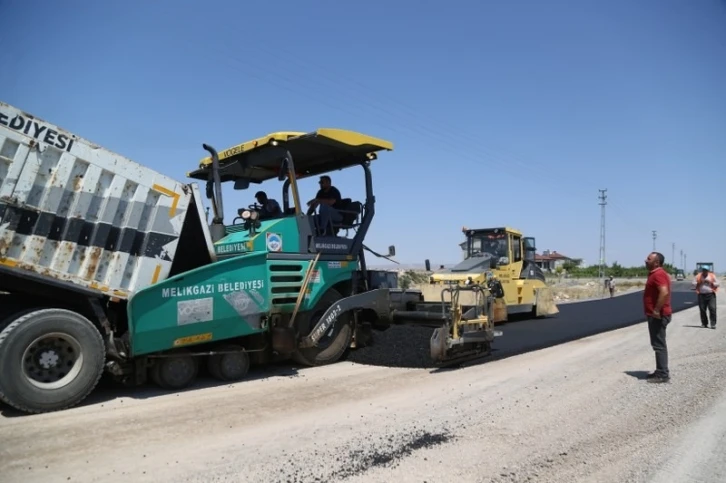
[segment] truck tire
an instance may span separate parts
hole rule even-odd
[[[9,294],[0,296],[0,333],[17,318],[29,312],[43,308],[36,305],[34,306],[30,304],[27,300]]]
[[[79,314],[68,310],[51,308],[31,311],[18,316],[0,334],[0,399],[16,409],[28,413],[41,413],[62,410],[76,405],[86,398],[97,385],[103,372],[105,359],[105,346],[100,333],[91,321]]]
[[[221,354],[214,354],[209,356],[207,360],[207,368],[209,373],[216,379],[222,381],[238,381],[242,379],[247,375],[250,365],[250,360],[248,355],[241,346],[229,344],[218,347],[216,350],[225,351],[240,351],[235,353]]]
[[[26,313],[35,310],[31,309],[22,310],[18,308],[13,308],[11,311],[4,307],[0,308],[0,333],[7,327],[15,320],[19,317]]]
[[[341,359],[349,350],[353,334],[353,326],[350,313],[343,313],[337,320],[328,333],[323,336],[316,347],[303,349],[298,349],[293,353],[292,358],[297,363],[308,366],[319,366],[334,363]],[[307,313],[306,318],[310,321],[305,335],[309,334],[327,309],[343,297],[336,289],[329,289],[320,299],[312,310]]]
[[[192,355],[187,349],[178,349],[167,353],[165,357],[157,358],[150,370],[149,374],[153,382],[162,389],[169,390],[180,390],[190,386],[195,381],[198,374],[199,366],[199,358]]]

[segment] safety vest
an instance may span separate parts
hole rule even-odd
[[[700,272],[699,272],[696,277],[696,292],[698,293],[700,292],[700,288],[703,283],[702,277],[702,273]],[[707,279],[711,281],[712,283],[715,282],[715,276],[712,272],[707,275]],[[712,286],[711,288],[714,294],[718,291],[718,287],[714,287]]]

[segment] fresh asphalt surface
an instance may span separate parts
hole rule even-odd
[[[521,353],[544,348],[644,322],[645,318],[643,311],[642,290],[636,292],[609,298],[558,305],[560,313],[550,317],[509,322],[505,324],[497,324],[496,328],[504,334],[494,340],[493,358],[506,357]],[[674,313],[697,306],[696,296],[688,282],[673,282],[671,302]],[[643,337],[648,337],[647,330]]]

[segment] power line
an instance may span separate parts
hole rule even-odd
[[[440,146],[447,146],[447,151],[455,153],[459,159],[467,158],[473,164],[481,166],[483,155],[489,155],[491,165],[497,167],[503,163],[514,164],[531,173],[537,173],[543,176],[552,176],[552,170],[523,162],[511,154],[506,157],[483,148],[481,144],[476,144],[469,149],[461,150],[462,145],[471,145],[471,140],[477,138],[482,133],[468,134],[451,129],[446,123],[439,123],[444,129],[433,129],[429,127],[436,122],[432,119],[427,119],[408,106],[399,102],[391,102],[404,108],[413,120],[401,120],[400,112],[396,113],[385,107],[378,107],[373,104],[385,105],[377,100],[372,102],[363,100],[361,89],[354,89],[353,97],[359,97],[359,105],[377,111],[375,116],[367,121],[395,132],[405,130],[429,144],[438,139]],[[360,112],[356,113],[341,106],[351,106],[351,94],[345,93],[345,101],[336,104],[331,102],[330,90],[337,90],[343,92],[341,84],[327,74],[310,74],[311,78],[316,77],[320,80],[310,82],[311,89],[304,88],[305,73],[290,73],[289,64],[295,62],[309,68],[312,62],[300,60],[292,51],[286,60],[278,48],[269,52],[271,60],[280,60],[285,67],[282,72],[276,72],[269,63],[265,63],[264,70],[259,66],[250,66],[247,60],[242,59],[223,49],[217,48],[217,53],[237,64],[239,70],[244,71],[250,76],[345,113],[360,117]],[[315,86],[319,87],[320,82],[328,82],[334,87],[325,93],[324,99],[314,97]],[[521,181],[522,177],[505,169],[504,174]],[[392,117],[391,125],[381,121],[382,114]],[[365,90],[373,91],[360,82],[351,78],[352,82]],[[566,196],[573,196],[572,189],[562,193]],[[189,41],[189,48],[199,47]],[[320,66],[322,71],[326,71],[324,66]],[[284,85],[287,80],[290,86]]]

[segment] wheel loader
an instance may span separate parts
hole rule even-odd
[[[462,231],[466,237],[463,261],[453,267],[436,270],[430,275],[430,282],[416,287],[422,291],[425,301],[434,301],[440,298],[441,287],[452,283],[463,284],[487,284],[491,287],[494,298],[493,323],[507,322],[515,315],[535,318],[558,314],[559,310],[555,304],[552,289],[547,286],[544,273],[535,262],[536,245],[534,237],[524,237],[521,231],[508,227],[471,229],[464,227]],[[465,306],[471,301],[465,297],[460,302]],[[426,260],[426,270],[431,271],[430,262]]]
[[[444,287],[452,300],[425,304],[420,291],[399,289],[390,274],[368,270],[363,251],[389,258],[395,256],[395,246],[382,256],[363,244],[376,212],[371,165],[380,152],[393,150],[390,142],[359,133],[337,129],[321,129],[311,132],[276,132],[217,152],[212,146],[202,145],[208,154],[187,177],[204,183],[214,216],[208,226],[197,183],[181,183],[16,108],[0,102],[0,117],[11,120],[0,128],[0,149],[9,174],[0,183],[0,399],[22,412],[39,413],[75,407],[91,393],[104,372],[122,384],[139,385],[150,379],[163,389],[178,390],[193,383],[203,365],[216,380],[231,381],[243,380],[251,364],[290,359],[311,367],[341,361],[348,351],[369,343],[372,330],[385,330],[392,324],[416,324],[434,328],[430,343],[430,356],[439,366],[488,354],[497,334],[490,319],[494,301],[486,285]],[[365,186],[365,200],[341,199],[337,222],[323,225],[320,216],[305,207],[297,181],[348,168],[360,168]],[[240,207],[232,223],[225,225],[222,186],[225,182],[242,191],[259,184],[281,187],[282,209],[278,216],[264,218],[258,206]],[[459,293],[476,295],[465,311],[458,302]],[[35,139],[25,127],[54,134]]]

